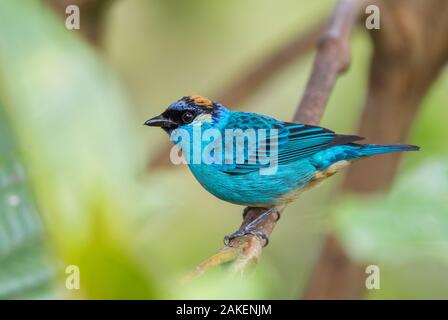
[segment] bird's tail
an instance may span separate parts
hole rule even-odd
[[[418,146],[399,144],[389,144],[385,145],[375,144],[365,144],[365,145],[354,143],[349,143],[341,145],[335,146],[320,152],[311,158],[311,163],[319,170],[323,170],[336,163],[343,160],[352,161],[365,157],[382,154],[389,153],[407,151],[416,151],[420,149]]]
[[[369,156],[387,153],[389,153],[407,151],[417,151],[421,148],[420,147],[412,145],[396,144],[378,145],[380,144],[367,144],[363,145],[359,145],[360,148],[356,151],[362,156]]]

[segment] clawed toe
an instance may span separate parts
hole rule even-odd
[[[224,237],[224,243],[226,246],[234,239],[239,237],[243,237],[245,235],[244,230],[240,229],[233,233]]]
[[[269,238],[265,232],[257,230],[253,230],[247,233],[258,237],[266,241],[265,242],[263,246],[264,247],[266,247],[267,246],[269,242]]]
[[[281,214],[278,210],[276,213],[276,216],[277,214],[275,222],[278,222],[279,221],[281,217]]]
[[[273,207],[268,209],[262,213],[246,225],[230,235],[224,237],[224,243],[227,247],[233,239],[247,235],[252,235],[260,238],[266,241],[265,242],[264,246],[267,246],[269,241],[267,234],[262,231],[257,230],[257,226],[263,221],[269,217],[272,213],[277,213],[277,221],[280,217],[280,212]],[[243,213],[244,219],[246,215],[251,208],[252,207],[247,207]]]
[[[241,237],[248,235],[252,235],[260,238],[264,240],[265,240],[265,242],[264,246],[267,246],[269,242],[269,239],[267,235],[263,232],[258,230],[244,228],[224,237],[224,243],[227,247],[231,241],[236,238]]]

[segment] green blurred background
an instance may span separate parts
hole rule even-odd
[[[334,198],[333,193],[342,176],[332,178],[288,207],[256,269],[243,277],[230,277],[223,268],[187,285],[180,284],[181,277],[221,246],[223,235],[230,233],[240,224],[242,208],[219,200],[203,190],[184,166],[148,170],[148,160],[157,156],[168,140],[163,131],[142,127],[144,120],[161,112],[167,105],[181,96],[198,93],[213,98],[226,86],[301,30],[306,30],[325,17],[334,5],[334,1],[260,0],[229,1],[115,0],[106,13],[99,45],[93,46],[76,30],[66,30],[64,18],[40,0],[16,1],[0,1],[0,298],[137,299],[172,298],[250,298],[295,299],[301,296],[321,247],[322,235],[329,230],[337,232],[351,256],[361,262],[379,265],[381,272],[381,289],[368,291],[366,298],[448,298],[448,202],[448,133],[446,129],[448,90],[448,72],[443,72],[425,100],[408,142],[422,146],[422,152],[406,155],[392,189],[385,197],[358,198],[354,197]],[[331,97],[322,125],[343,133],[354,133],[366,90],[371,49],[367,33],[358,30],[353,37],[353,62],[349,72],[340,78]],[[236,107],[290,120],[309,74],[313,57],[311,53],[285,69],[242,105]],[[80,290],[68,290],[65,286],[67,265],[77,265],[80,269]]]

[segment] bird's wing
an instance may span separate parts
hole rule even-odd
[[[229,118],[226,128],[233,130],[240,129],[244,132],[249,129],[253,129],[256,135],[256,146],[253,142],[251,149],[246,139],[244,147],[244,154],[239,153],[239,160],[237,157],[237,149],[235,141],[231,162],[233,163],[218,165],[219,169],[226,173],[234,175],[242,175],[269,166],[269,164],[260,160],[260,156],[269,157],[275,157],[275,147],[277,151],[276,160],[278,165],[282,165],[308,157],[326,148],[336,145],[349,143],[363,139],[362,137],[350,135],[339,135],[330,130],[317,126],[303,124],[283,122],[269,117],[253,113],[236,113]],[[275,139],[275,135],[273,129],[277,129],[277,139]],[[265,130],[265,137],[261,132]]]

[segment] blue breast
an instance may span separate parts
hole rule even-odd
[[[305,188],[316,172],[316,168],[308,160],[304,160],[283,166],[279,166],[277,172],[273,175],[262,175],[257,171],[242,175],[230,175],[219,170],[212,165],[194,164],[189,165],[192,172],[195,177],[205,189],[220,199],[237,204],[251,206],[268,206],[282,201],[283,197],[287,194]]]

